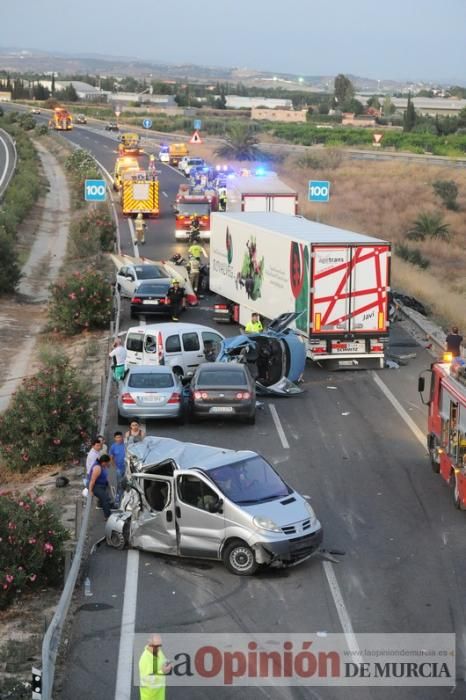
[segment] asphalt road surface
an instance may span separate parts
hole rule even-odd
[[[1,129],[0,130],[0,201],[7,187],[12,176],[15,164],[15,149],[12,138],[8,133]]]
[[[192,689],[168,687],[167,700],[236,697],[282,700],[320,699],[383,700],[394,698],[425,700],[465,696],[465,599],[466,563],[464,555],[465,514],[454,509],[450,490],[431,469],[424,444],[426,415],[417,393],[417,376],[433,359],[396,323],[390,336],[393,348],[418,354],[408,365],[397,370],[330,373],[315,366],[306,368],[304,395],[286,399],[267,399],[254,427],[217,422],[180,427],[166,422],[147,422],[147,433],[238,449],[249,448],[264,454],[291,485],[309,498],[324,527],[324,552],[294,568],[285,570],[266,570],[251,578],[234,577],[219,563],[172,559],[140,552],[117,551],[100,544],[86,565],[94,596],[87,598],[78,591],[78,609],[71,629],[66,676],[60,697],[67,700],[84,697],[88,700],[136,700],[139,696],[131,676],[131,634],[168,633],[198,634],[229,633],[402,633],[457,632],[457,686],[452,693],[450,688],[302,688]],[[162,164],[160,174],[162,211],[160,219],[150,221],[143,255],[159,260],[187,248],[175,242],[171,205],[182,176]],[[86,126],[76,128],[64,137],[89,150],[110,173],[116,156],[116,137]],[[210,324],[210,297],[204,298],[199,308],[186,311],[185,320]],[[121,218],[121,251],[133,254],[128,223]],[[104,530],[102,513],[96,510],[91,539],[96,542]],[[112,410],[107,436],[117,427],[116,412]],[[129,326],[129,311],[124,301],[122,329]]]

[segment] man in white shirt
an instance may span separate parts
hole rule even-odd
[[[100,436],[93,439],[91,448],[87,454],[86,463],[86,470],[87,476],[99,457],[101,456],[100,452],[102,447],[102,441]]]
[[[118,381],[122,379],[124,375],[127,352],[119,338],[114,341],[113,350],[109,353],[109,357],[112,359],[113,365],[113,372],[115,380]]]

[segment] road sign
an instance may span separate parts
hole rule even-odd
[[[106,197],[106,184],[104,180],[85,180],[84,193],[85,201],[98,202],[105,201]]]
[[[328,202],[330,197],[330,181],[309,181],[308,200],[312,202]]]
[[[201,129],[202,123],[201,119],[195,119],[193,122],[193,129],[197,131]]]
[[[197,130],[195,130],[190,140],[190,143],[193,144],[198,144],[202,143],[202,140]]]
[[[373,145],[380,146],[383,136],[383,134],[378,133],[374,133],[373,136]]]
[[[142,125],[145,129],[149,129],[151,128],[153,123],[151,119],[144,119],[142,123]]]
[[[115,114],[117,118],[119,117],[121,113],[121,109],[119,105],[118,104],[115,108]]]

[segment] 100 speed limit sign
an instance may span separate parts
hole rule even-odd
[[[105,201],[106,197],[106,184],[104,180],[85,180],[84,193],[85,201],[91,201],[98,202]]]
[[[328,202],[330,197],[330,181],[309,181],[308,200],[312,202]]]

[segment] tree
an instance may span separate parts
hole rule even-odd
[[[408,97],[407,108],[404,113],[403,124],[403,132],[411,132],[416,124],[417,117],[413,103],[412,102],[411,95],[409,92]]]
[[[2,225],[0,228],[0,294],[9,294],[13,293],[20,280],[21,276],[17,255],[13,240]]]
[[[441,198],[447,209],[456,211],[459,207],[457,202],[458,190],[457,184],[452,180],[436,180],[433,184],[434,193]]]
[[[355,98],[352,98],[344,103],[343,110],[354,114],[359,115],[363,114],[364,110],[363,104]]]
[[[390,96],[386,96],[383,103],[383,114],[386,118],[387,117],[393,114],[396,110],[396,108],[391,99]]]
[[[222,87],[220,91],[220,94],[216,97],[215,102],[214,104],[217,109],[226,109],[226,98],[224,88]]]
[[[241,161],[252,161],[257,159],[260,155],[257,146],[257,139],[254,135],[249,124],[241,122],[235,122],[228,126],[228,135],[225,144],[219,147],[216,152],[219,157],[224,158],[233,159]]]
[[[53,72],[52,76],[51,85],[51,89],[50,91],[52,96],[56,95],[55,94],[56,89],[55,84],[55,75]]]
[[[43,101],[48,99],[50,95],[50,91],[39,82],[34,86],[33,91],[33,98],[37,100],[41,100]]]
[[[371,96],[367,101],[367,103],[368,107],[372,107],[377,110],[381,108],[381,104],[377,96]]]
[[[449,240],[450,236],[450,228],[449,224],[444,222],[443,219],[442,214],[438,212],[428,213],[430,212],[421,212],[415,220],[407,232],[406,237],[410,240],[425,240],[426,237]]]
[[[77,102],[79,99],[78,95],[72,83],[70,82],[66,87],[64,91],[63,90],[63,95],[65,100],[71,102]]]
[[[341,110],[343,109],[343,105],[348,102],[353,98],[354,98],[355,92],[352,82],[343,74],[340,74],[336,76],[334,83],[334,98],[338,108]]]
[[[465,107],[459,112],[458,117],[458,127],[462,128],[466,128],[466,107]]]

